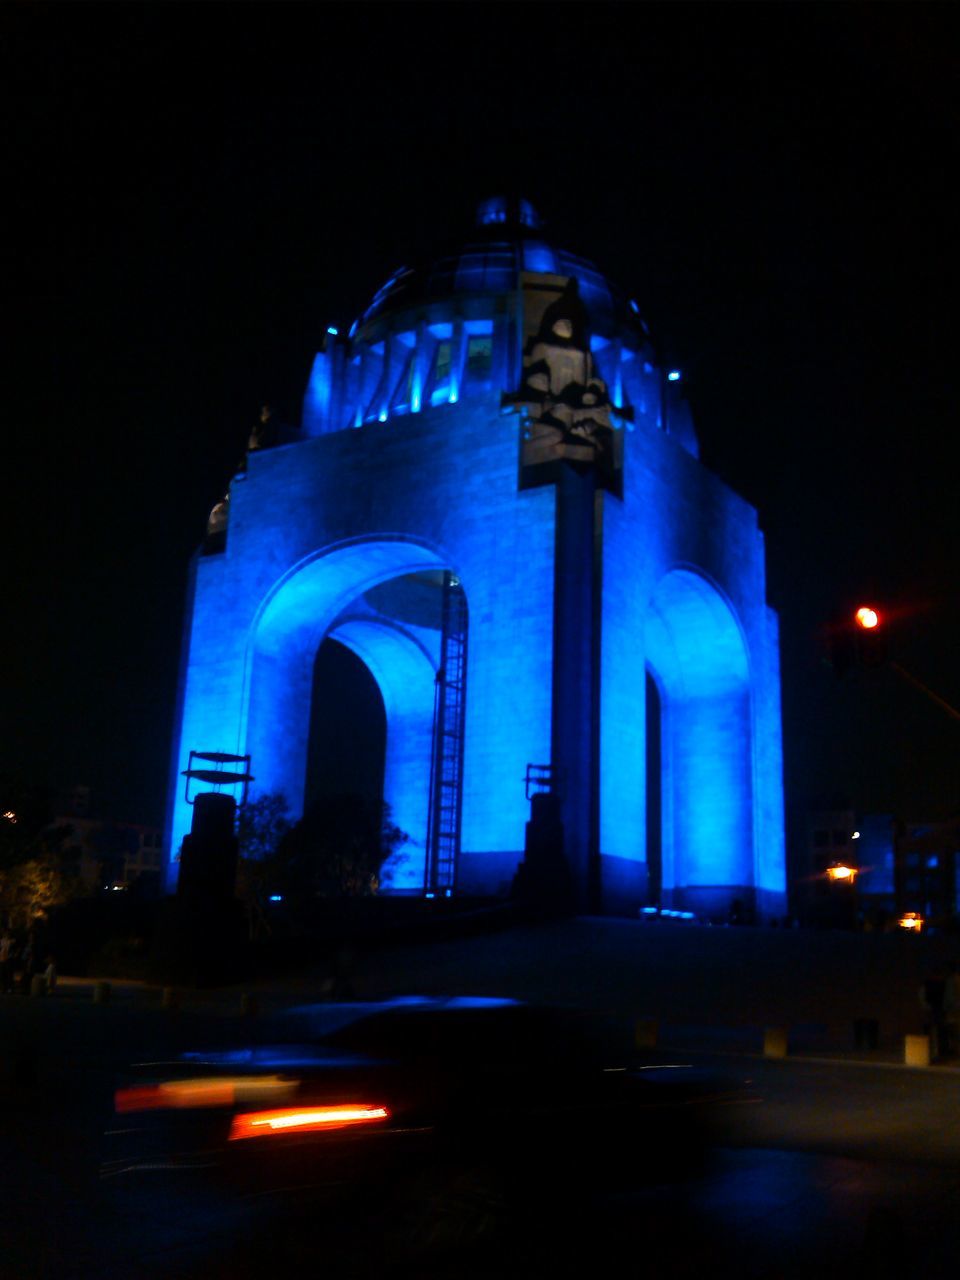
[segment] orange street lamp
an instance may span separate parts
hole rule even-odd
[[[880,623],[880,616],[878,611],[871,606],[865,606],[858,607],[855,613],[854,617],[857,624],[862,630],[872,630],[877,628]]]
[[[906,912],[898,919],[897,923],[900,928],[911,932],[918,933],[922,931],[924,921],[921,915],[916,912]]]
[[[885,664],[946,711],[952,718],[960,720],[960,711],[949,703],[896,661],[888,660],[884,635],[888,625],[880,611],[872,605],[862,605],[854,611],[853,619],[860,634],[855,635],[855,642],[850,644],[849,624],[834,637],[831,662],[839,675],[854,661],[863,667],[877,667]]]
[[[835,864],[827,868],[826,875],[832,882],[836,882],[853,884],[858,873],[858,869],[845,864]]]

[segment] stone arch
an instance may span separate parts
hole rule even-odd
[[[647,609],[644,638],[647,666],[659,692],[661,711],[662,869],[664,901],[714,915],[741,891],[752,896],[754,870],[752,758],[753,748],[749,662],[744,636],[732,606],[718,588],[700,573],[682,566],[669,571],[658,583]]]
[[[367,666],[383,697],[387,726],[384,796],[392,811],[393,820],[411,837],[384,869],[383,887],[396,891],[420,889],[423,881],[433,722],[433,702],[439,638],[363,607],[363,596],[381,584],[413,574],[451,567],[433,546],[403,538],[370,537],[328,547],[296,565],[270,591],[258,611],[248,642],[242,733],[246,751],[251,755],[256,792],[282,792],[288,799],[293,818],[303,813],[314,660],[321,642],[328,637],[346,645]]]

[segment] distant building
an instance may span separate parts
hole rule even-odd
[[[59,847],[65,870],[78,881],[84,892],[123,891],[138,883],[138,892],[160,892],[163,844],[161,829],[149,825],[116,820],[95,813],[89,788],[75,787],[61,797],[50,831],[65,833]]]
[[[897,901],[895,893],[894,864],[895,822],[890,814],[866,814],[858,820],[859,838],[856,845],[856,864],[859,870],[857,888],[860,914],[864,922],[881,925],[894,920],[897,914]]]
[[[830,868],[844,865],[857,866],[860,852],[854,811],[839,804],[801,811],[791,824],[791,910],[801,924],[829,927],[851,927],[855,921],[855,913],[848,887],[831,880],[828,874]]]
[[[182,780],[193,752],[249,756],[256,794],[283,793],[295,820],[310,802],[314,734],[323,730],[324,691],[315,676],[321,646],[334,641],[360,658],[379,688],[387,721],[383,794],[407,840],[382,868],[381,893],[498,895],[509,892],[524,856],[531,773],[554,795],[562,846],[580,910],[632,913],[649,902],[726,919],[733,903],[749,917],[780,916],[786,905],[778,620],[766,600],[764,540],[756,511],[703,465],[680,374],[659,356],[637,306],[591,263],[552,244],[527,201],[483,201],[474,230],[450,253],[391,275],[347,333],[330,327],[309,376],[300,429],[276,428],[265,412],[191,567],[167,822],[170,888],[193,813]]]
[[[960,920],[960,814],[939,822],[919,822],[897,821],[893,823],[893,885],[896,910],[899,916],[909,911],[918,913],[932,926],[942,926]]]
[[[928,927],[952,926],[960,917],[960,815],[945,821],[904,821],[890,814],[868,814],[857,817],[851,808],[810,809],[794,830],[791,896],[793,908],[803,924],[846,927],[854,919],[863,925],[894,928],[897,920],[908,913],[919,915]],[[856,873],[854,893],[848,893],[849,886],[830,878],[829,869],[848,864]]]
[[[882,922],[913,913],[920,916],[928,927],[947,927],[960,919],[960,817],[956,816],[944,821],[906,821],[889,814],[870,814],[861,819],[858,853],[861,869],[858,885],[862,913],[868,921]]]

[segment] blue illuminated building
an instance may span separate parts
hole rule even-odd
[[[246,464],[211,517],[207,540],[192,563],[170,793],[171,887],[176,881],[176,852],[191,823],[181,775],[192,749],[250,754],[255,793],[283,792],[296,818],[309,795],[308,764],[318,648],[332,638],[359,656],[380,688],[386,719],[384,796],[409,840],[383,869],[382,893],[506,894],[525,852],[528,766],[544,766],[563,816],[563,845],[582,910],[633,912],[646,905],[724,916],[734,898],[763,917],[785,910],[785,879],[777,617],[766,604],[764,546],[756,511],[702,466],[681,379],[659,363],[639,311],[592,264],[550,245],[530,204],[493,199],[481,205],[473,237],[448,256],[393,274],[346,335],[331,324],[309,375],[300,428],[252,440]]]

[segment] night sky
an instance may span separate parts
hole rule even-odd
[[[838,679],[821,660],[826,628],[865,596],[891,610],[891,642],[900,663],[954,706],[960,706],[956,433],[959,46],[953,6],[912,4],[174,4],[162,5],[5,4],[2,11],[8,357],[3,518],[6,564],[0,769],[57,787],[83,781],[115,816],[158,822],[165,795],[188,561],[265,400],[295,422],[312,356],[328,323],[348,326],[389,272],[468,232],[477,200],[504,191],[522,192],[540,209],[552,242],[592,259],[638,303],[667,361],[682,370],[706,465],[758,508],[767,543],[768,595],[781,620],[786,789],[791,803],[834,792],[862,810],[935,817],[959,805],[960,723],[888,669]]]

